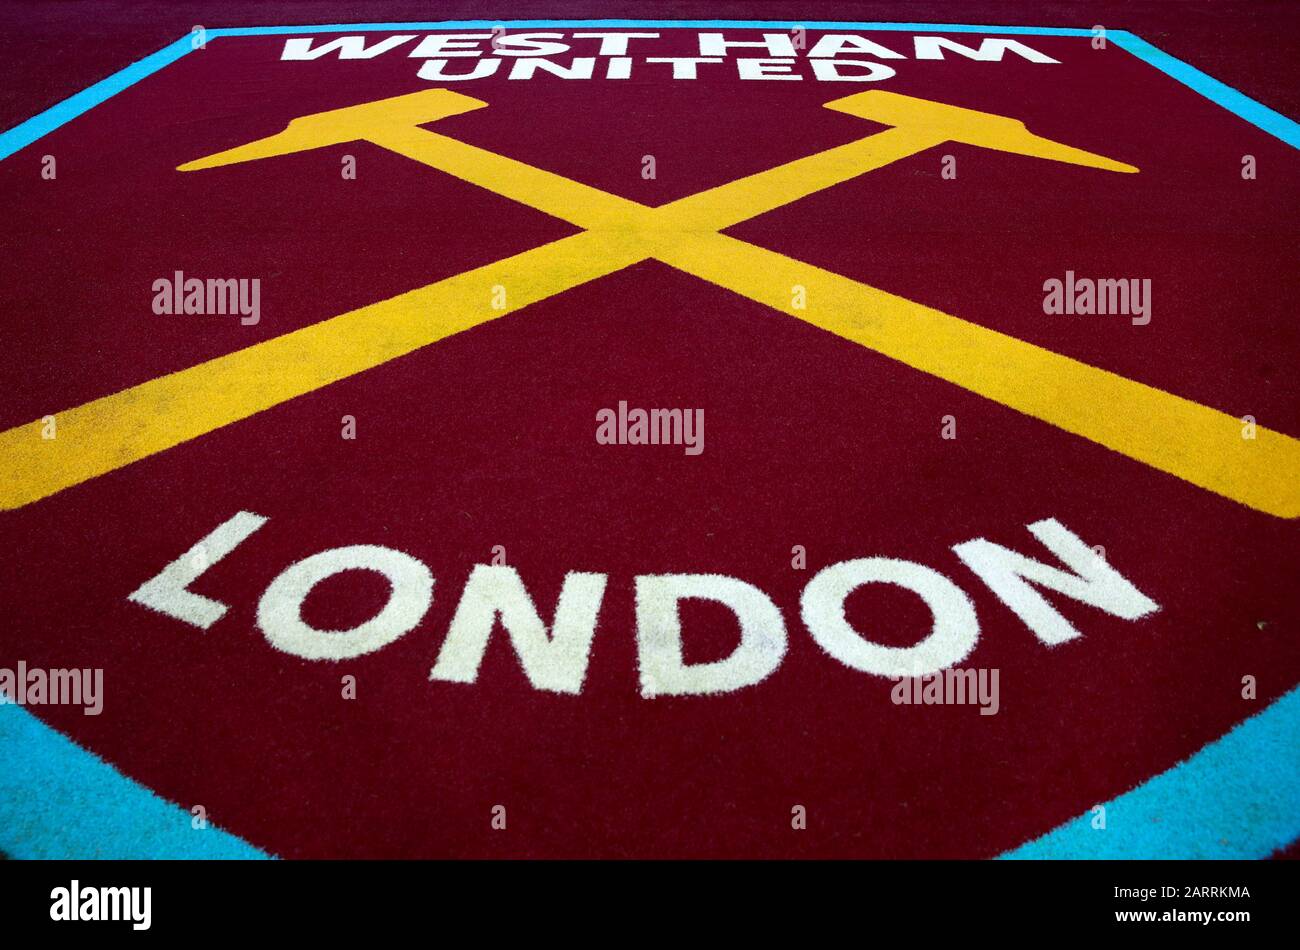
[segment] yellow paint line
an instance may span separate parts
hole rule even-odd
[[[834,148],[784,164],[678,200],[654,209],[656,226],[659,231],[710,232],[721,230],[877,169],[941,143],[944,139],[902,128],[892,128]]]
[[[1035,136],[1016,120],[879,91],[855,94],[827,104],[829,108],[895,127],[654,209],[419,127],[418,123],[483,107],[481,101],[440,89],[295,119],[284,132],[181,166],[196,170],[361,138],[587,230],[575,236],[358,310],[70,410],[58,417],[59,439],[45,442],[38,422],[0,434],[0,507],[16,507],[132,462],[650,256],[969,390],[1253,508],[1290,519],[1300,515],[1300,441],[1259,427],[1254,441],[1241,438],[1241,423],[1226,414],[857,282],[714,232],[948,140],[1114,171],[1135,172],[1137,168]],[[490,310],[492,287],[508,287],[508,309]],[[808,308],[792,309],[793,286],[807,288]]]
[[[382,129],[367,140],[389,150],[587,230],[629,231],[652,209],[639,204],[567,178],[424,129]]]
[[[1260,511],[1283,518],[1300,518],[1300,440],[1257,426],[1254,440],[1243,438],[1243,423],[1230,415],[757,246],[721,235],[701,235],[661,244],[654,255],[666,263],[1008,407],[1088,439],[1145,464]],[[806,310],[792,307],[792,287],[806,287]]]
[[[240,420],[586,282],[626,267],[645,256],[633,243],[582,233],[405,293],[136,386],[56,415],[56,439],[43,440],[40,420],[0,433],[0,510],[19,507]],[[493,288],[499,285],[507,289],[506,308],[493,310]]]

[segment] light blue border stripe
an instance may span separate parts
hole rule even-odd
[[[8,702],[0,704],[0,851],[16,859],[157,859],[161,858],[266,859],[270,855],[239,838],[210,824],[205,830],[192,829],[190,812],[162,799],[39,720],[25,708]]]
[[[1288,118],[1188,64],[1174,57],[1127,31],[1116,31],[1107,34],[1117,45],[1238,116],[1295,148],[1300,148],[1300,125]]]
[[[1261,712],[1243,722],[1178,765],[1105,804],[1106,829],[1093,829],[1091,811],[1001,856],[1006,859],[1262,859],[1300,837],[1300,690],[1298,686]]]
[[[1187,760],[1106,804],[1106,829],[1093,829],[1091,812],[1001,856],[1005,859],[1246,859],[1263,858],[1300,837],[1300,688],[1295,689]],[[158,797],[46,725],[22,707],[0,703],[0,849],[15,858],[151,858],[266,859],[269,854],[214,826],[198,832],[190,827],[190,813]]]
[[[151,55],[125,68],[44,111],[0,135],[0,161],[107,100],[114,95],[174,62],[190,51],[190,37],[186,36]]]
[[[490,29],[494,26],[518,29],[555,28],[606,28],[775,29],[787,31],[797,26],[812,30],[912,31],[917,32],[983,33],[1017,35],[1092,36],[1088,29],[944,24],[823,21],[717,20],[572,19],[535,19],[531,20],[484,20],[346,24],[299,26],[224,28],[207,31],[209,36],[300,35],[309,33],[402,31],[413,30]]]
[[[513,28],[644,28],[790,29],[796,26],[817,30],[893,31],[1042,36],[1092,36],[1088,29],[954,24],[815,21],[711,20],[562,19],[558,20],[473,20],[230,28],[208,29],[207,38],[267,35],[300,35],[337,32],[367,32],[413,30],[489,29],[498,25]],[[1151,45],[1130,32],[1119,30],[1107,34],[1117,45],[1248,122],[1296,148],[1300,148],[1300,127],[1292,120]],[[193,48],[190,34],[0,135],[0,161],[128,87],[185,55]]]

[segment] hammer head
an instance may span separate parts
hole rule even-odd
[[[295,118],[280,133],[186,163],[178,167],[179,172],[204,169],[365,139],[383,129],[405,129],[484,107],[487,103],[450,90],[432,89],[415,93]]]
[[[826,108],[894,127],[915,130],[919,135],[932,137],[936,143],[950,141],[1023,155],[1119,172],[1136,173],[1139,168],[1038,136],[1028,131],[1023,122],[1012,118],[958,107],[880,90],[874,90],[848,96],[825,104]]]

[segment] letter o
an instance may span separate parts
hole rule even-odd
[[[971,651],[978,640],[979,628],[974,606],[963,591],[940,573],[914,562],[882,558],[866,558],[833,564],[812,577],[801,597],[801,616],[812,637],[824,651],[850,668],[880,676],[894,678],[932,674],[962,661]],[[866,640],[846,621],[844,603],[850,592],[867,583],[888,583],[913,591],[924,601],[934,617],[931,633],[912,647],[889,647]]]
[[[344,660],[370,653],[393,642],[415,627],[427,612],[432,600],[433,579],[427,567],[420,561],[400,551],[380,546],[358,545],[326,550],[291,565],[272,581],[260,599],[257,610],[257,623],[270,644],[278,650],[312,660]],[[368,570],[382,574],[391,585],[389,598],[382,610],[372,618],[347,631],[324,631],[315,629],[302,620],[301,607],[308,594],[321,581],[340,572],[353,569]]]

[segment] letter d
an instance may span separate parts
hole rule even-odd
[[[640,678],[643,697],[730,692],[760,682],[779,666],[786,652],[787,636],[782,614],[769,597],[755,586],[725,575],[684,574],[640,576],[636,580],[636,612]],[[687,665],[684,661],[679,601],[690,598],[720,602],[736,614],[740,624],[741,642],[728,657],[712,662]]]

